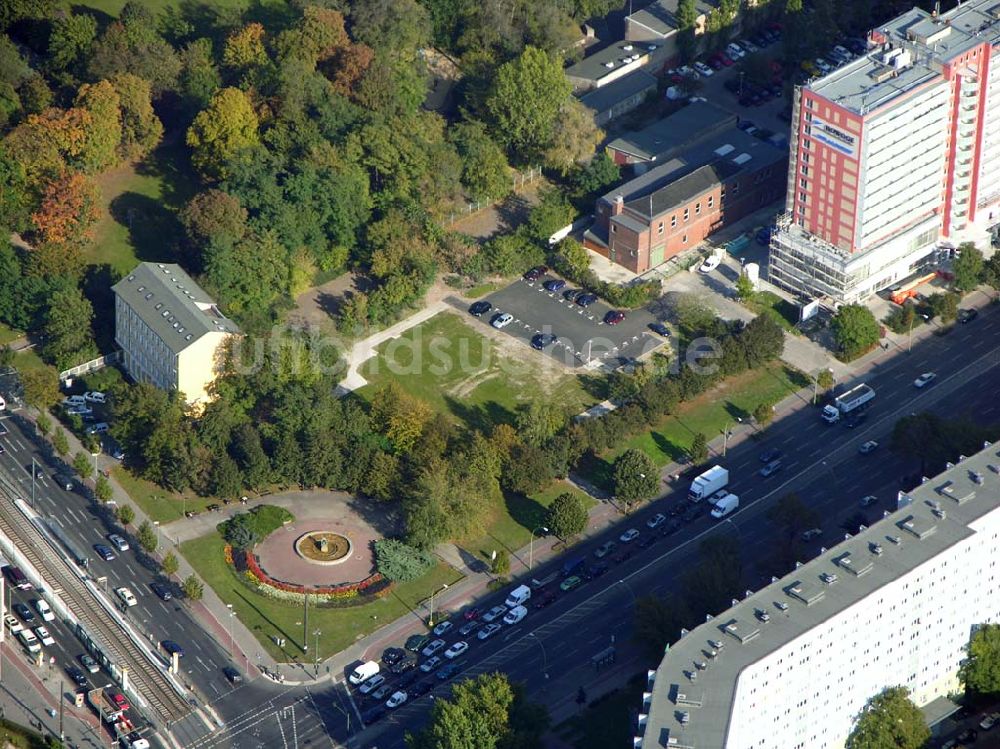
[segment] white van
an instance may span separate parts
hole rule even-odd
[[[360,665],[349,675],[348,679],[351,684],[358,685],[375,675],[379,673],[380,668],[378,663],[374,661],[369,661]]]
[[[36,653],[41,651],[41,646],[35,634],[29,629],[26,628],[17,634],[18,637],[27,650],[31,653]]]
[[[511,591],[504,604],[509,608],[513,608],[522,605],[531,598],[531,588],[527,585],[521,585]]]
[[[524,619],[528,612],[524,606],[516,606],[505,615],[503,622],[508,625],[513,625],[517,624]]]

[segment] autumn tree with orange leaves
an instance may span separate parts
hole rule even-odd
[[[33,227],[32,238],[37,245],[32,254],[32,271],[39,275],[77,275],[82,267],[82,251],[92,236],[91,231],[99,216],[99,192],[95,184],[85,175],[75,172],[66,172],[49,184],[45,190],[39,209],[31,217]]]

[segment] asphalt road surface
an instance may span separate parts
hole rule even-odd
[[[645,309],[627,311],[624,321],[613,325],[604,323],[605,315],[612,309],[601,299],[585,308],[564,298],[565,291],[580,287],[570,284],[557,292],[549,292],[542,287],[546,281],[557,277],[550,273],[535,281],[519,280],[485,298],[494,308],[479,319],[486,325],[499,313],[510,313],[515,319],[502,331],[528,343],[537,333],[553,333],[559,338],[540,352],[530,352],[531,355],[548,355],[571,367],[580,366],[596,359],[604,361],[619,357],[639,357],[642,353],[662,345],[663,339],[648,331],[648,325],[657,319]]]
[[[193,619],[174,586],[174,598],[163,602],[149,586],[157,577],[154,564],[140,552],[136,540],[117,526],[109,512],[75,490],[68,491],[51,478],[54,474],[73,470],[52,462],[17,417],[3,420],[8,433],[0,437],[0,468],[44,517],[58,525],[78,551],[88,556],[90,572],[95,579],[106,578],[106,588],[113,601],[115,588],[127,586],[137,598],[137,605],[124,610],[127,617],[156,647],[164,640],[172,640],[182,645],[181,676],[197,692],[217,723],[214,731],[196,718],[179,721],[169,728],[185,748],[207,740],[205,746],[253,748],[264,744],[292,748],[313,744],[297,743],[301,737],[324,735],[328,729],[346,736],[347,722],[339,713],[316,710],[300,702],[305,693],[289,696],[286,689],[263,678],[248,680],[245,661],[233,662],[226,651]],[[46,623],[56,640],[56,646],[45,649],[56,661],[43,667],[64,674],[66,666],[79,664],[77,656],[86,650],[59,621]],[[115,549],[106,536],[114,531],[128,537],[131,549],[122,553]],[[228,682],[221,669],[232,664],[244,675],[245,683],[236,687]],[[246,723],[247,710],[256,705],[260,713],[252,730],[234,730],[231,726]],[[93,548],[94,544],[104,544],[114,549],[116,559],[104,562]],[[112,682],[103,671],[87,678],[95,687]],[[29,602],[35,595],[30,592],[12,591],[12,600]],[[41,470],[32,490],[31,468],[33,457]],[[67,677],[67,692],[73,692]]]
[[[970,325],[956,325],[951,334],[926,340],[863,378],[879,394],[866,420],[855,429],[822,423],[817,409],[806,408],[771,425],[763,438],[745,440],[716,461],[730,468],[732,490],[741,497],[741,509],[724,522],[713,521],[704,509],[673,534],[661,535],[649,547],[641,548],[642,539],[651,534],[645,522],[657,512],[667,513],[676,504],[686,502],[687,482],[601,536],[575,548],[573,555],[586,555],[594,565],[593,551],[607,540],[618,540],[618,551],[626,547],[617,538],[628,527],[640,529],[640,538],[627,545],[632,557],[617,564],[612,559],[610,571],[570,592],[560,592],[552,606],[530,612],[526,620],[481,643],[472,639],[457,680],[497,669],[526,684],[529,696],[554,708],[573,700],[579,688],[587,689],[608,675],[594,666],[590,659],[613,644],[618,652],[614,667],[622,678],[658,664],[641,656],[631,642],[632,606],[637,596],[673,591],[685,570],[696,564],[699,542],[713,533],[735,534],[739,537],[747,588],[759,587],[789,569],[779,569],[775,540],[777,529],[765,514],[775,499],[794,490],[819,514],[822,536],[799,550],[810,557],[844,539],[844,526],[862,512],[871,523],[895,505],[898,490],[920,467],[888,450],[891,432],[898,417],[925,410],[950,418],[966,416],[982,424],[1000,424],[1000,404],[994,396],[1000,383],[1000,353],[994,347],[1000,336],[1000,315],[989,309]],[[402,749],[404,731],[417,729],[426,719],[430,698],[424,696],[388,713],[352,740],[351,747]],[[759,476],[759,453],[770,448],[783,450],[784,470],[769,478]],[[937,372],[937,381],[925,389],[914,388],[913,380],[925,370]],[[861,455],[857,448],[868,439],[880,441],[880,447],[871,455]],[[869,494],[877,496],[877,504],[863,509],[859,500]],[[539,577],[563,564],[559,560],[535,571]],[[431,697],[446,694],[446,686],[436,685]],[[357,696],[361,709],[369,706],[363,697]],[[449,644],[461,637],[445,637]]]

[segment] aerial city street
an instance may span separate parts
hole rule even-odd
[[[0,2],[0,712],[0,748],[339,749],[962,749],[1000,745],[1000,399],[1000,7],[995,0],[579,0],[551,3],[450,0],[84,0],[77,2]]]

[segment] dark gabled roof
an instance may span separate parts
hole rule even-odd
[[[658,0],[645,8],[634,13],[629,18],[633,21],[665,37],[678,29],[676,15],[680,0]],[[715,7],[713,3],[702,0],[696,0],[696,10],[699,15],[705,15]]]
[[[625,134],[609,143],[608,148],[647,161],[661,159],[672,153],[691,146],[716,132],[737,125],[737,116],[710,103],[696,101],[688,104],[667,117],[657,121],[637,132]]]
[[[634,199],[624,204],[627,208],[650,222],[656,217],[679,206],[688,204],[692,200],[740,172],[742,168],[729,160],[720,160],[713,163],[698,167],[689,173],[669,183],[647,196]]]
[[[214,332],[240,333],[238,326],[222,314],[214,302],[179,265],[147,262],[139,265],[134,270],[113,286],[113,291],[124,300],[175,354],[183,351],[204,335]]]

